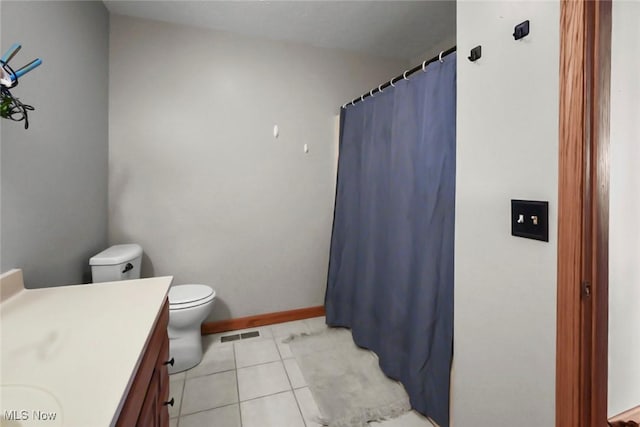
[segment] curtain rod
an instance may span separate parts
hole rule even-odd
[[[402,74],[393,78],[389,81],[383,84],[382,84],[361,96],[354,99],[350,102],[345,103],[341,108],[346,108],[346,106],[350,104],[352,105],[374,95],[376,93],[381,92],[386,88],[394,85],[392,84],[400,80],[405,79],[412,74],[420,70],[424,70],[427,65],[433,62],[437,61],[446,56],[456,51],[456,46],[453,46],[430,59],[426,60],[422,63],[406,71]]]

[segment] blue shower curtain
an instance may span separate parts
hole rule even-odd
[[[327,324],[351,328],[356,343],[377,353],[382,370],[390,377],[401,381],[407,390],[414,409],[432,418],[443,427],[449,425],[449,396],[453,338],[453,309],[456,97],[456,57],[454,53],[428,65],[425,72],[420,71],[364,101],[342,108],[337,189],[327,289],[325,303]]]

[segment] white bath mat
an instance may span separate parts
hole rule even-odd
[[[397,417],[411,410],[409,398],[402,384],[385,376],[379,366],[377,356],[373,352],[357,347],[353,341],[350,330],[341,328],[330,328],[316,334],[293,336],[287,340],[321,413],[321,418],[318,422],[331,427],[366,427],[368,422]]]

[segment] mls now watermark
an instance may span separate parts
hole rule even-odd
[[[58,413],[50,411],[30,410],[5,410],[3,419],[7,421],[55,421]]]

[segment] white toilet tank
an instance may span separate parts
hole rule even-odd
[[[93,283],[102,282],[136,279],[140,278],[140,274],[142,251],[141,245],[135,244],[123,244],[112,246],[90,258],[90,262]]]

